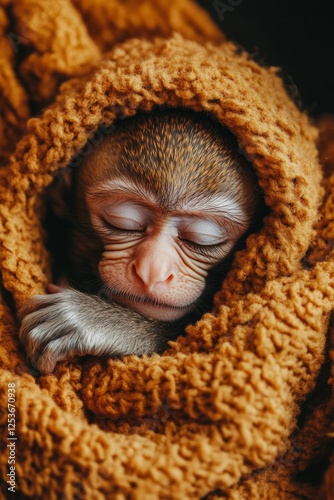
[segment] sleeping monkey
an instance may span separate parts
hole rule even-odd
[[[166,349],[169,340],[182,329],[206,298],[213,272],[234,248],[237,242],[250,229],[260,203],[259,190],[252,170],[242,155],[238,153],[236,141],[229,132],[204,114],[183,110],[162,110],[121,120],[112,132],[104,138],[73,172],[69,180],[66,210],[62,199],[55,202],[56,212],[66,218],[68,226],[66,285],[49,285],[49,294],[33,296],[19,311],[21,322],[20,337],[33,364],[41,373],[51,373],[57,362],[75,355],[99,355],[114,356],[151,354]]]

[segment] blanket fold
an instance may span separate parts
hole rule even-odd
[[[320,122],[321,163],[318,154],[318,130],[290,98],[275,68],[261,67],[242,50],[226,40],[204,11],[189,0],[125,1],[60,0],[56,2],[37,0],[0,0],[0,112],[0,230],[1,304],[0,308],[1,486],[4,497],[9,489],[8,398],[15,398],[15,468],[11,478],[22,498],[136,498],[140,499],[219,498],[333,498],[334,468],[327,463],[315,477],[308,478],[309,468],[330,458],[334,399],[330,371],[332,323],[330,319],[334,297],[334,158],[334,121],[329,117]],[[116,121],[163,106],[207,112],[230,130],[237,138],[239,149],[254,168],[267,210],[260,230],[248,237],[243,249],[238,251],[215,299],[214,308],[193,325],[161,355],[106,360],[90,357],[59,363],[53,375],[38,377],[28,364],[18,340],[16,311],[32,294],[43,293],[51,275],[51,258],[46,248],[43,220],[45,213],[45,188],[66,168],[80,168],[80,161],[93,149],[97,130],[103,136]]]

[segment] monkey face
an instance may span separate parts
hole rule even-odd
[[[226,256],[249,227],[253,217],[257,200],[254,178],[246,161],[236,150],[236,144],[228,131],[213,123],[205,116],[183,111],[164,111],[156,114],[134,117],[124,121],[97,146],[74,173],[73,194],[73,211],[78,225],[73,244],[77,283],[80,276],[102,281],[102,293],[108,299],[130,308],[147,317],[165,321],[176,321],[198,306],[205,287],[208,271]],[[90,267],[93,271],[90,277],[87,272]]]
[[[245,230],[245,226],[236,222],[231,215],[235,212],[242,213],[242,207],[227,196],[211,196],[204,201],[192,202],[178,210],[162,210],[159,202],[153,194],[129,179],[125,181],[116,178],[90,190],[87,195],[87,204],[92,226],[102,244],[102,250],[98,266],[98,271],[102,281],[105,295],[110,299],[145,316],[164,321],[173,321],[179,319],[194,308],[204,289],[208,270],[225,257]],[[218,207],[229,207],[228,216],[218,211]]]

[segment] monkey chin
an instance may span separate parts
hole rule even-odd
[[[138,313],[148,318],[166,322],[172,322],[176,321],[180,319],[192,310],[192,304],[185,306],[179,307],[151,301],[140,301],[124,297],[113,297],[114,301],[123,306],[133,310]]]

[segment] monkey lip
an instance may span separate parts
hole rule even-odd
[[[113,293],[110,298],[120,305],[127,307],[147,317],[163,321],[174,321],[182,317],[192,309],[192,303],[184,306],[178,306],[162,303],[149,297],[136,296],[126,295],[128,296],[123,296]]]

